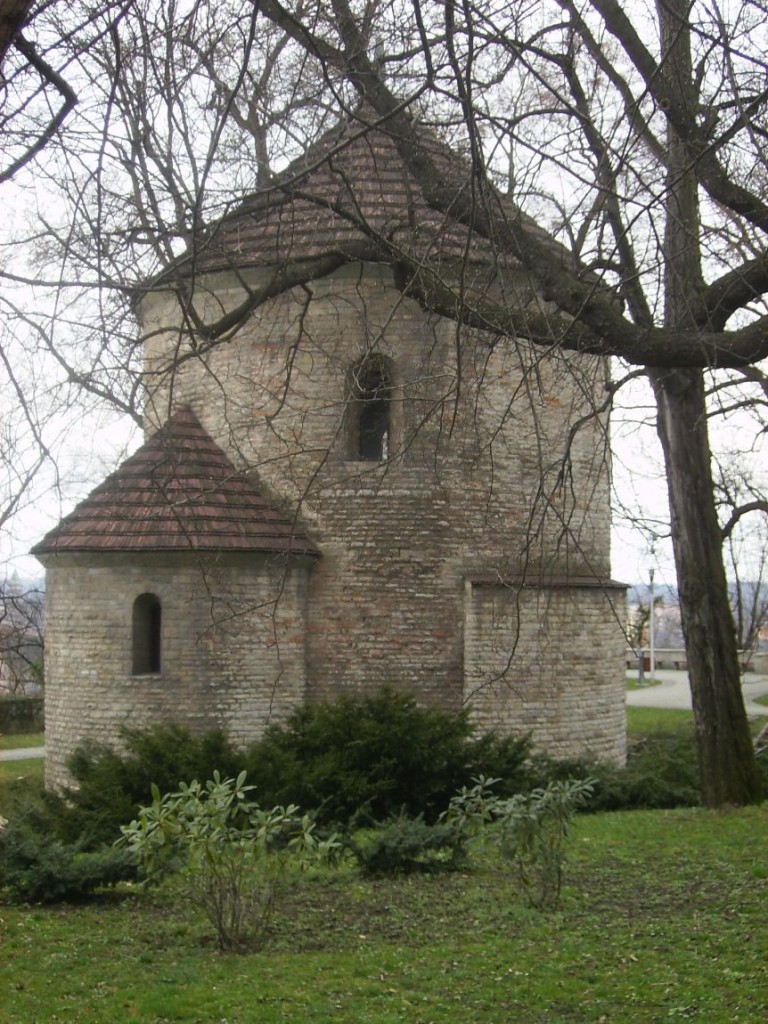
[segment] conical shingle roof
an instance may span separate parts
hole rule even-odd
[[[338,253],[353,259],[389,259],[398,251],[421,260],[468,259],[483,263],[494,262],[491,244],[430,205],[400,156],[395,139],[372,111],[363,108],[338,123],[279,175],[273,186],[250,196],[196,239],[191,253],[182,257],[177,267],[201,272],[284,265]],[[446,176],[470,187],[471,169],[459,156],[426,129],[421,133],[422,147]]]
[[[190,409],[183,409],[176,414],[33,548],[34,555],[70,552],[265,552],[319,555],[318,549],[297,526],[266,500],[243,474],[237,471],[221,448],[210,437]]]

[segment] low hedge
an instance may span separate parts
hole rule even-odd
[[[42,732],[44,728],[44,698],[40,696],[8,696],[0,698],[0,734],[13,735]]]

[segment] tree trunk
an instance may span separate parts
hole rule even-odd
[[[702,803],[706,806],[742,805],[759,801],[761,788],[743,701],[734,624],[729,599],[723,559],[722,538],[715,507],[703,372],[696,369],[649,369],[649,375],[657,400],[657,428],[665,458],[672,536],[696,730]],[[701,265],[701,230],[695,162],[687,143],[669,123],[667,135],[667,189],[665,201],[664,270],[665,325],[675,328],[701,328],[707,317],[700,300],[705,287]],[[657,0],[664,75],[693,120],[699,94],[692,64],[688,0]]]
[[[658,408],[658,432],[664,453],[670,505],[672,537],[676,565],[682,621],[691,686],[701,779],[702,803],[709,807],[755,803],[761,799],[761,788],[742,695],[736,639],[722,555],[722,539],[714,504],[703,375],[699,370],[650,371]]]

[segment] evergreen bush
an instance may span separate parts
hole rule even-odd
[[[12,695],[0,697],[0,734],[11,735],[42,732],[44,728],[44,698],[40,696]]]
[[[296,711],[283,728],[273,727],[246,752],[236,751],[223,733],[215,730],[197,738],[174,724],[122,731],[122,750],[90,742],[77,748],[67,762],[73,785],[58,792],[39,792],[31,802],[28,788],[21,799],[3,809],[9,819],[26,810],[26,832],[37,831],[40,844],[56,841],[73,854],[99,850],[119,838],[121,826],[136,818],[140,807],[151,803],[153,784],[160,793],[174,792],[184,780],[221,776],[236,777],[245,769],[263,807],[291,803],[318,809],[318,823],[374,822],[404,813],[434,821],[456,788],[490,764],[495,775],[520,781],[529,741],[488,736],[473,738],[467,715],[420,708],[412,697],[386,689],[371,697],[347,697],[330,704],[309,705]]]
[[[57,832],[64,841],[82,843],[87,850],[119,839],[121,825],[135,818],[139,807],[152,801],[153,784],[162,792],[176,790],[182,781],[197,778],[210,778],[216,770],[227,775],[236,775],[241,769],[242,755],[237,753],[223,732],[215,730],[200,736],[192,736],[188,730],[174,725],[160,725],[142,730],[122,730],[121,737],[123,751],[119,752],[103,744],[88,743],[77,748],[66,763],[74,785],[64,790],[60,798],[49,797],[49,807]]]
[[[558,761],[542,755],[533,756],[527,766],[528,788],[543,788],[551,782],[577,777],[591,777],[594,785],[593,795],[586,809],[590,812],[641,809],[669,809],[677,807],[698,806],[700,802],[699,772],[693,728],[674,732],[662,731],[649,734],[631,743],[629,747],[626,766],[620,767],[583,759]]]
[[[529,748],[528,739],[502,739],[492,735],[475,740],[467,712],[452,713],[418,706],[413,696],[385,687],[373,696],[344,696],[331,703],[308,704],[294,711],[284,726],[272,726],[261,741],[253,745],[246,756],[245,768],[263,803],[293,802],[312,809],[322,823],[361,824],[389,819],[402,814],[434,823],[453,793],[478,772],[519,779]]]
[[[402,814],[363,836],[347,837],[344,846],[352,853],[363,872],[370,875],[390,875],[460,869],[467,865],[466,832],[454,822],[442,821],[432,824],[426,823],[422,817],[410,818]]]
[[[45,829],[45,819],[36,808],[26,815],[16,815],[0,832],[0,886],[8,899],[17,902],[42,903],[79,900],[90,894],[96,889],[136,878],[136,859],[130,851],[107,846],[85,851],[80,843],[65,843]]]

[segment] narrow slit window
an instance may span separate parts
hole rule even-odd
[[[161,673],[161,649],[162,611],[160,599],[153,593],[145,593],[137,597],[133,606],[133,632],[132,673],[136,675]]]
[[[365,461],[384,461],[388,458],[391,423],[391,380],[383,357],[369,357],[355,368],[352,377],[352,427],[351,446],[353,459]]]

